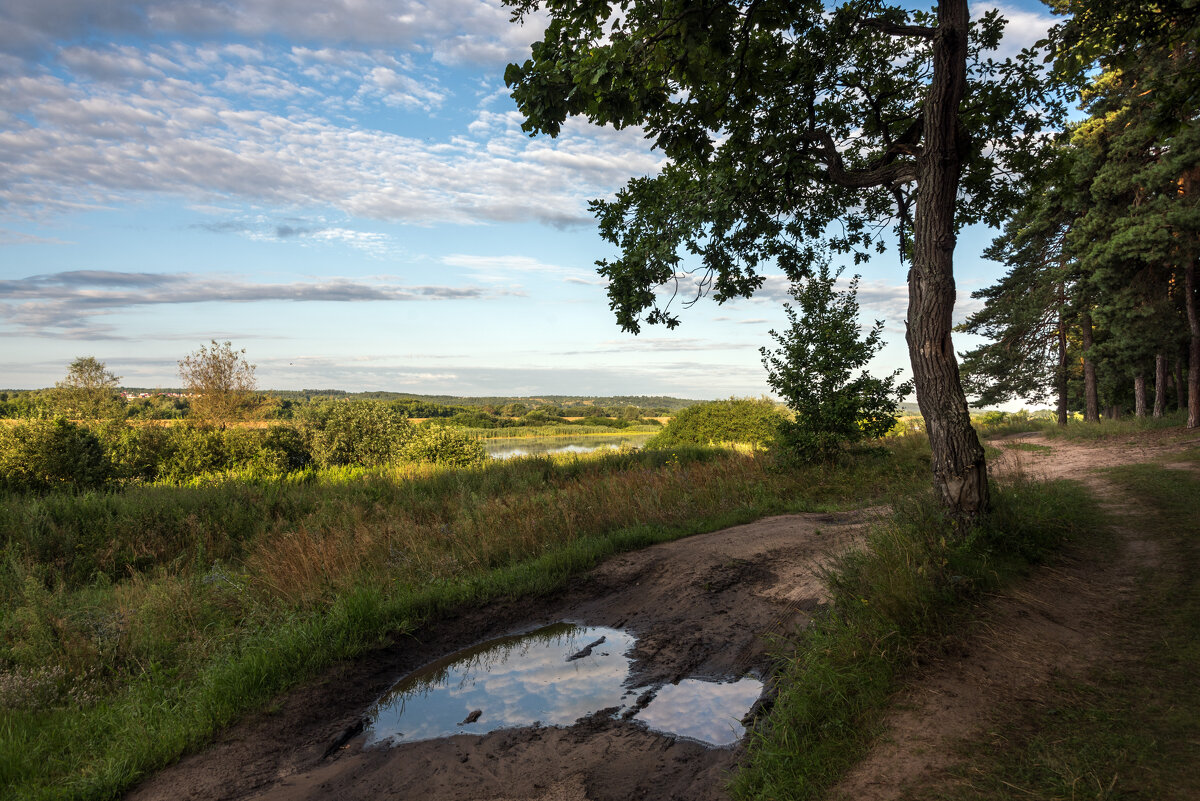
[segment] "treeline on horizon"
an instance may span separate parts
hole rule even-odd
[[[634,421],[645,418],[669,417],[699,401],[663,396],[580,396],[548,395],[532,397],[505,396],[483,397],[435,395],[428,396],[382,391],[360,392],[320,389],[268,390],[258,392],[245,418],[262,421],[291,421],[309,408],[337,401],[363,400],[381,403],[410,419],[438,419],[446,424],[480,428],[568,422],[565,418],[581,418],[592,421],[587,425],[605,425],[599,419]],[[107,415],[133,420],[185,420],[192,416],[187,390],[180,388],[157,388],[117,387],[109,399],[121,409],[111,408]],[[0,419],[40,419],[58,416],[77,417],[55,387],[35,390],[0,390]]]

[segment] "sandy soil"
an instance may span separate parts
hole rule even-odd
[[[596,715],[568,728],[535,727],[387,747],[363,748],[360,736],[326,756],[336,737],[353,728],[374,700],[403,675],[443,655],[496,636],[560,620],[625,629],[638,636],[633,669],[639,684],[693,677],[721,678],[766,673],[769,636],[803,624],[824,599],[815,571],[825,560],[860,540],[871,512],[848,515],[782,515],[612,558],[555,597],[497,605],[447,621],[357,662],[340,666],[324,678],[283,698],[274,714],[263,714],[234,727],[209,748],[152,777],[128,797],[136,801],[198,799],[483,799],[599,801],[640,798],[701,800],[723,798],[723,776],[739,756],[738,748],[716,748],[650,732],[638,724]]]
[[[235,726],[210,747],[151,778],[128,796],[133,801],[200,799],[474,799],[498,801],[602,801],[639,798],[705,801],[725,798],[723,777],[741,755],[738,748],[715,748],[650,732],[639,725],[598,714],[567,728],[535,727],[379,748],[363,748],[361,736],[331,749],[338,736],[353,731],[372,703],[401,676],[444,655],[493,637],[559,620],[626,629],[638,636],[634,668],[639,682],[765,674],[770,635],[803,625],[824,600],[816,569],[860,540],[873,512],[841,516],[787,515],[614,557],[556,596],[493,606],[446,621],[332,672],[282,699],[275,709]],[[1041,570],[1012,591],[988,601],[981,624],[900,693],[883,739],[833,794],[843,799],[890,799],[941,778],[954,759],[956,741],[978,734],[999,712],[1035,698],[1054,672],[1081,670],[1102,655],[1117,623],[1116,614],[1138,570],[1159,558],[1152,544],[1125,530],[1120,559],[1105,565],[1080,554]],[[1050,446],[1050,453],[1009,449],[991,464],[999,472],[1082,479],[1108,505],[1120,504],[1114,490],[1093,473],[1094,468],[1156,458],[1181,446],[1167,434],[1099,446],[1051,441],[1029,434],[1007,440]]]
[[[1110,654],[1120,634],[1122,608],[1140,571],[1157,566],[1160,557],[1156,545],[1131,528],[1120,528],[1116,560],[1104,561],[1082,548],[1041,569],[1009,591],[988,600],[979,624],[938,660],[928,665],[899,693],[885,724],[885,734],[829,796],[835,800],[876,801],[922,796],[922,788],[945,784],[963,741],[975,738],[1015,710],[1036,701],[1054,676],[1078,673]],[[1158,459],[1182,447],[1175,430],[1142,434],[1136,439],[1095,444],[1048,440],[1040,434],[1019,435],[997,443],[1005,453],[989,463],[997,475],[1024,474],[1036,479],[1069,478],[1083,482],[1109,513],[1131,512],[1118,490],[1094,472],[1101,468]],[[1009,447],[1024,442],[1051,448],[1047,451],[1030,451]]]

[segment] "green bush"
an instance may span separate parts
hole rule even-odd
[[[695,404],[680,411],[663,430],[647,441],[645,448],[664,448],[685,445],[706,445],[724,443],[740,443],[764,448],[775,439],[778,428],[788,418],[768,399],[731,399]]]
[[[484,447],[479,441],[460,431],[437,425],[419,428],[406,445],[403,452],[404,458],[413,461],[442,464],[452,466],[469,466],[482,463],[487,457]]]
[[[366,400],[353,400],[330,404],[315,427],[310,428],[310,447],[313,460],[321,466],[375,466],[389,463],[400,458],[405,447],[413,435],[413,428],[401,411],[382,403]]]
[[[108,453],[98,437],[89,429],[62,418],[39,420],[0,429],[0,484],[7,488],[26,491],[68,487],[87,488],[101,486],[108,481],[113,469]]]

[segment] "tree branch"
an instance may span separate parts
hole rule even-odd
[[[890,162],[867,170],[847,170],[841,154],[838,150],[831,134],[827,131],[818,130],[802,136],[802,138],[819,146],[817,153],[826,167],[828,178],[836,184],[848,188],[864,188],[880,186],[891,186],[916,180],[916,165],[910,162]]]
[[[862,25],[892,36],[913,36],[933,40],[937,32],[936,28],[923,26],[907,25],[898,25],[879,18],[868,18],[861,21]]]

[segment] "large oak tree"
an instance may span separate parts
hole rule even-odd
[[[620,258],[598,263],[609,284],[610,304],[621,327],[636,333],[643,323],[678,324],[671,302],[681,289],[691,298],[710,293],[718,301],[753,294],[773,266],[793,280],[804,278],[825,248],[864,259],[894,231],[910,261],[907,337],[917,397],[932,442],[934,483],[952,516],[965,526],[989,507],[985,455],[970,422],[950,336],[954,298],[953,255],[959,227],[978,220],[998,225],[1021,191],[1013,178],[1037,143],[1041,86],[1030,54],[998,62],[981,55],[999,41],[1004,23],[994,11],[970,23],[966,0],[942,0],[933,12],[914,12],[872,0],[856,0],[831,9],[818,0],[507,0],[517,20],[542,7],[551,21],[526,63],[509,65],[506,77],[530,132],[557,135],[568,116],[580,115],[600,125],[639,126],[669,160],[654,177],[634,177],[613,199],[593,202],[602,235],[621,249]]]

